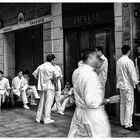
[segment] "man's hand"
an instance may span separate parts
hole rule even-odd
[[[113,96],[112,96],[109,98],[110,100],[109,104],[110,103],[116,103],[120,102],[120,95],[115,95]]]
[[[104,100],[104,104],[106,104],[110,103],[110,98],[105,98]]]
[[[138,83],[137,88],[137,89],[140,94],[140,85]]]

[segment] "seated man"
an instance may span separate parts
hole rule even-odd
[[[31,99],[31,103],[29,104],[34,105],[38,105],[35,103],[35,99],[40,99],[40,98],[37,91],[36,87],[34,85],[30,86],[32,85],[29,85],[29,74],[31,74],[27,71],[26,70],[23,74],[23,76],[25,80],[26,88],[27,86],[26,93],[29,98],[30,95]]]
[[[23,108],[26,109],[30,109],[27,105],[28,102],[26,92],[27,87],[28,87],[25,82],[25,79],[24,79],[22,70],[20,70],[17,72],[17,76],[13,79],[12,84],[12,92],[17,98],[18,100],[21,96],[22,97],[23,103]]]
[[[5,102],[6,97],[9,97],[10,95],[10,87],[9,80],[8,79],[3,77],[3,71],[0,71],[0,112],[1,110],[1,102]]]
[[[61,111],[64,113],[66,107],[73,105],[74,105],[75,101],[74,100],[73,91],[74,93],[73,89],[69,83],[67,82],[65,87],[62,91],[61,100]]]

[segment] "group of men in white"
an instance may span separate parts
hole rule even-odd
[[[120,92],[120,94],[106,98],[104,98],[105,90],[105,86],[107,78],[108,64],[108,60],[103,54],[103,48],[100,46],[96,47],[95,50],[84,50],[82,54],[82,60],[78,64],[79,67],[73,72],[72,79],[73,84],[76,107],[68,135],[68,137],[111,137],[111,133],[110,124],[106,113],[104,107],[105,104],[112,103],[116,103],[120,102],[120,120],[121,126],[125,129],[132,131],[137,131],[132,122],[132,117],[134,106],[134,88],[137,87],[139,93],[140,91],[140,87],[136,70],[135,66],[132,60],[129,58],[131,50],[129,45],[123,45],[121,49],[122,53],[122,57],[117,61],[116,67],[117,87]]]
[[[40,99],[40,98],[37,91],[36,87],[34,86],[29,85],[29,73],[30,72],[26,71],[23,73],[22,69],[17,72],[17,76],[12,80],[11,87],[9,81],[9,80],[3,76],[3,72],[1,70],[0,73],[0,111],[1,109],[1,103],[4,102],[5,102],[6,98],[10,98],[12,103],[12,105],[14,105],[16,100],[20,98],[22,98],[23,104],[23,108],[28,109],[30,109],[27,104],[28,104],[28,98],[30,95],[31,99],[31,105],[38,105],[35,103],[35,99]]]
[[[68,84],[65,88],[64,92],[64,96],[61,96],[61,84],[60,80],[62,77],[62,73],[60,67],[56,63],[56,58],[54,54],[49,54],[45,63],[38,66],[36,70],[32,73],[37,81],[37,87],[29,85],[29,73],[25,72],[23,74],[21,70],[17,72],[18,75],[13,79],[12,84],[10,89],[9,80],[3,77],[3,73],[4,72],[0,71],[0,107],[2,102],[4,102],[6,96],[14,95],[18,98],[22,97],[23,103],[23,108],[30,109],[27,104],[28,104],[28,96],[31,96],[31,101],[34,106],[35,102],[35,99],[40,99],[35,120],[39,123],[43,119],[44,124],[52,123],[56,122],[51,118],[51,111],[56,111],[62,115],[64,114],[65,106],[68,100],[71,99],[75,102],[76,106],[69,130],[68,137],[111,137],[111,133],[110,124],[104,106],[109,103],[115,103],[120,102],[120,119],[122,127],[126,129],[135,131],[136,129],[133,125],[132,121],[132,117],[134,104],[134,92],[133,90],[136,86],[139,92],[140,90],[139,83],[135,67],[133,61],[129,57],[131,51],[129,45],[122,45],[122,56],[117,62],[116,70],[117,76],[117,86],[120,90],[120,95],[113,96],[105,99],[105,85],[107,80],[108,70],[108,62],[107,58],[103,55],[103,47],[99,46],[93,50],[89,49],[85,49],[81,54],[81,60],[78,64],[78,68],[73,72],[72,77],[72,89]],[[52,109],[52,107],[54,100],[55,97],[55,103]],[[39,96],[37,91],[39,91],[41,96]],[[63,105],[60,103],[63,99]]]

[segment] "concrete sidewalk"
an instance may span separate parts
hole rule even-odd
[[[69,108],[69,109],[66,110],[65,115],[63,115],[63,116],[54,112],[52,114],[52,119],[56,120],[54,121],[56,122],[52,124],[48,124],[44,125],[43,123],[37,123],[35,122],[35,118],[36,114],[37,106],[31,106],[31,110],[26,110],[19,107],[11,108],[12,109],[8,108],[2,109],[4,110],[0,112],[0,138],[5,137],[47,137],[45,138],[54,137],[58,137],[56,138],[63,137],[67,137],[70,125],[74,110]],[[112,137],[140,137],[140,131],[136,132],[130,131],[124,129],[114,120],[110,120],[111,124]],[[140,123],[137,123],[136,125],[140,130]]]

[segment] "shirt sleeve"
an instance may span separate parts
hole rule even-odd
[[[32,74],[36,80],[38,79],[39,71],[39,66]]]
[[[22,90],[26,91],[25,90],[29,87],[28,86],[26,79],[22,79],[22,83],[21,84]]]
[[[100,82],[106,83],[107,78],[108,66],[108,60],[105,60],[102,66],[101,67],[101,72],[99,74],[99,78],[101,75],[102,79],[101,77],[102,81]]]
[[[90,108],[97,108],[102,104],[103,100],[103,92],[102,94],[100,93],[104,90],[101,89],[101,85],[100,84],[97,76],[93,74],[94,75],[89,75],[86,81],[85,81],[86,83],[84,93],[85,104]]]
[[[12,81],[12,89],[14,89],[16,84],[16,80],[15,77]]]
[[[60,67],[58,66],[59,67],[59,71],[60,77],[61,79],[63,77],[62,72]]]
[[[10,80],[6,79],[6,89],[10,89],[10,86],[9,81]]]
[[[137,61],[137,57],[135,60],[136,71],[138,78],[139,76],[139,71]]]
[[[132,81],[132,83],[134,86],[134,88],[137,83],[138,85],[139,80],[138,82],[138,77],[136,71],[136,69],[134,65],[133,61],[130,61],[128,64],[128,70],[130,74],[130,77]]]

